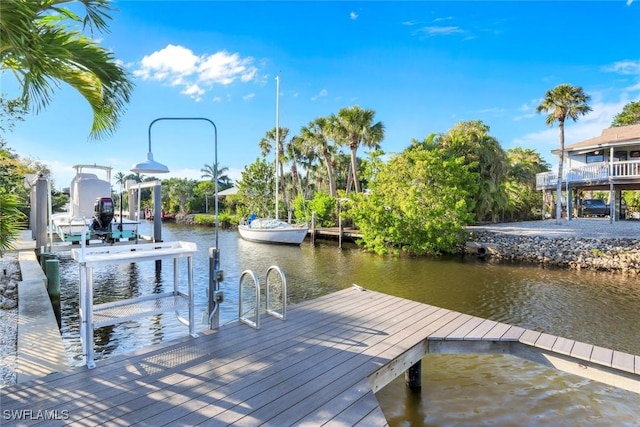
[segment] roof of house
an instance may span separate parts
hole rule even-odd
[[[566,152],[582,151],[587,149],[636,144],[640,144],[640,124],[633,125],[607,128],[603,130],[600,136],[588,139],[565,147]],[[551,151],[557,153],[558,150]]]

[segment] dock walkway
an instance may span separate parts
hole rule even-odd
[[[429,305],[354,287],[289,307],[286,322],[267,315],[261,321],[261,329],[256,330],[238,322],[223,326],[217,331],[206,331],[197,338],[188,337],[97,362],[96,369],[77,368],[0,390],[3,425],[159,426],[236,425],[383,426],[388,424],[373,394],[429,353],[483,352],[513,354],[635,391],[640,392],[640,357],[468,315]]]

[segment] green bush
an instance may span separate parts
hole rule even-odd
[[[17,237],[20,229],[24,227],[26,217],[20,209],[21,205],[17,195],[0,191],[0,256],[2,256],[6,250],[14,249],[13,243]]]
[[[322,192],[316,192],[312,200],[306,201],[300,194],[294,201],[294,208],[295,218],[300,222],[311,223],[312,213],[316,211],[317,219],[317,226],[322,227],[328,227],[335,226],[337,222],[337,200],[326,193]]]

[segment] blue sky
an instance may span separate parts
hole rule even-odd
[[[546,91],[563,82],[582,87],[591,97],[592,114],[566,126],[567,145],[599,135],[626,103],[640,99],[640,3],[629,0],[553,2],[525,1],[348,2],[140,1],[117,1],[110,32],[99,39],[130,70],[136,87],[119,128],[112,137],[95,143],[88,140],[92,112],[84,100],[70,88],[61,85],[48,109],[27,118],[7,138],[10,147],[21,155],[45,162],[51,167],[57,188],[68,186],[76,163],[98,163],[112,166],[115,172],[128,173],[132,164],[146,159],[148,125],[157,117],[206,117],[218,125],[218,163],[230,168],[230,178],[239,179],[241,170],[260,156],[259,141],[275,124],[276,75],[280,75],[280,126],[289,128],[291,136],[315,118],[336,113],[342,107],[356,105],[374,110],[387,129],[382,147],[387,153],[401,152],[414,139],[422,139],[432,133],[445,132],[461,120],[482,120],[505,149],[519,146],[535,149],[551,164],[556,163],[550,151],[558,145],[557,127],[546,127],[544,116],[534,111]],[[202,166],[213,163],[213,128],[205,122],[157,122],[152,129],[152,149],[155,159],[169,166],[171,176],[200,179]],[[12,74],[2,74],[0,92],[13,96],[20,92]]]

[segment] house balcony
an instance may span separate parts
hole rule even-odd
[[[620,189],[640,189],[640,160],[625,161],[600,162],[582,166],[570,168],[565,167],[563,170],[562,183],[562,188],[581,188],[595,190],[607,190],[611,184]],[[540,173],[536,175],[536,190],[556,190],[558,179],[557,171],[552,172]]]

